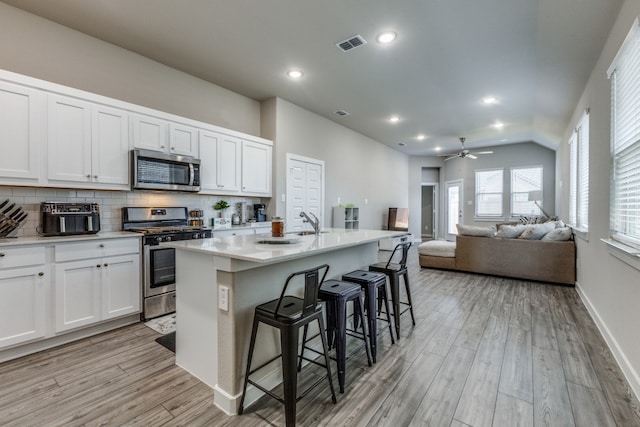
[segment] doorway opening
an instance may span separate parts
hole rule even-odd
[[[311,226],[303,224],[303,218],[300,217],[300,212],[304,211],[305,213],[315,215],[319,220],[320,227],[324,227],[324,161],[288,153],[286,158],[287,164],[286,193],[286,216],[285,227],[287,232],[294,231],[300,231]]]
[[[423,183],[421,189],[421,240],[423,241],[437,239],[437,213],[438,187],[438,183]]]

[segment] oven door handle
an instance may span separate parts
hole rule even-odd
[[[193,163],[189,163],[189,175],[190,173],[189,185],[192,186],[194,185],[195,176],[195,172]]]

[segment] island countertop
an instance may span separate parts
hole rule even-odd
[[[299,235],[295,232],[285,234],[281,240],[288,240],[293,243],[259,243],[265,241],[278,240],[278,238],[272,238],[270,233],[262,234],[220,237],[214,237],[206,239],[160,243],[164,246],[226,258],[263,264],[275,263],[308,255],[331,251],[340,248],[360,245],[364,243],[376,241],[398,235],[398,231],[374,230],[325,229],[320,235]]]

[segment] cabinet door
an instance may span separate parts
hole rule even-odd
[[[271,196],[271,172],[272,148],[270,145],[249,141],[242,141],[242,193]]]
[[[45,321],[46,317],[46,289],[49,278],[45,271],[45,265],[33,267],[0,271],[0,348],[9,346],[35,339],[45,337],[46,328]]]
[[[2,154],[0,158],[0,181],[4,178],[14,178],[31,183],[39,183],[41,166],[40,164],[45,121],[45,105],[46,95],[42,92],[0,81],[0,146]]]
[[[175,123],[169,123],[169,152],[172,154],[184,155],[198,158],[198,142],[197,137],[198,133],[196,129],[192,127]]]
[[[90,104],[79,100],[50,94],[48,100],[47,120],[48,148],[48,179],[54,181],[77,182],[90,182],[91,176],[91,135],[90,131],[91,113]]]
[[[241,140],[214,132],[200,131],[200,138],[201,182],[201,193],[214,194],[239,193],[241,185]]]
[[[121,110],[95,105],[92,111],[92,181],[96,183],[122,185],[124,189],[129,187],[129,147],[128,124],[128,113]]]
[[[136,114],[132,116],[133,138],[133,144],[135,148],[145,149],[164,152],[168,151],[166,144],[167,133],[166,126],[166,122],[160,119],[142,115]]]
[[[56,332],[61,332],[94,323],[101,319],[100,301],[101,295],[100,291],[101,285],[102,264],[100,259],[59,263],[55,265],[55,304]]]
[[[128,314],[136,313],[140,311],[141,288],[140,273],[140,255],[126,255],[124,256],[103,258],[102,281],[102,319],[106,320]]]

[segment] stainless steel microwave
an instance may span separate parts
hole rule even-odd
[[[192,157],[161,153],[149,150],[137,149],[132,151],[133,179],[132,189],[166,190],[175,191],[196,192],[200,191],[200,160]]]

